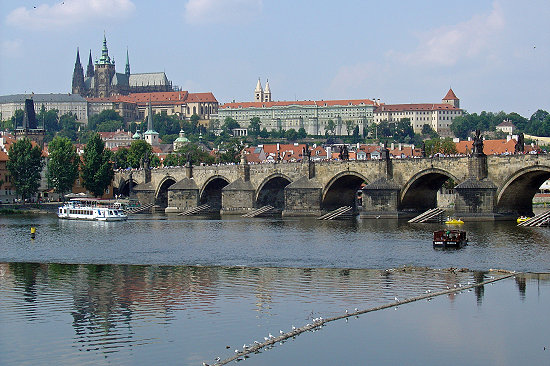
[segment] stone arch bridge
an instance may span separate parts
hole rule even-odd
[[[447,180],[452,179],[454,190],[454,207],[457,215],[466,218],[471,217],[491,219],[532,215],[532,199],[542,183],[550,177],[550,154],[531,155],[481,156],[370,160],[362,161],[329,161],[315,162],[306,157],[302,162],[282,163],[248,164],[245,160],[235,165],[191,166],[145,170],[120,171],[115,174],[114,187],[117,193],[138,198],[142,204],[152,203],[168,212],[179,212],[208,203],[210,210],[226,214],[243,214],[265,205],[272,205],[285,216],[316,216],[342,206],[349,205],[360,211],[362,218],[410,216],[437,206],[437,192]]]

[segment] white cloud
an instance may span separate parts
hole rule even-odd
[[[112,19],[123,18],[135,10],[135,6],[131,0],[65,0],[59,2],[52,6],[44,4],[32,8],[21,7],[17,8],[8,14],[6,18],[6,23],[13,26],[26,29],[40,30],[44,30],[64,28],[72,25],[107,19]]]
[[[19,38],[15,40],[6,40],[2,41],[0,48],[0,53],[6,57],[13,58],[19,57],[19,56],[23,55],[23,51],[22,42]]]
[[[262,0],[189,0],[185,6],[185,18],[186,22],[191,24],[230,23],[235,23],[248,22],[261,13],[262,7]]]
[[[504,15],[501,7],[498,2],[494,2],[492,10],[488,15],[475,15],[470,20],[448,27],[444,27],[432,30],[420,36],[421,40],[417,48],[414,52],[407,54],[401,54],[394,52],[390,52],[389,56],[402,60],[406,63],[451,66],[455,64],[464,58],[473,58],[481,54],[492,56],[490,51],[493,41],[498,38],[498,33],[504,28],[505,22]]]

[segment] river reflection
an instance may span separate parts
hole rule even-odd
[[[0,320],[3,325],[0,335],[0,353],[4,364],[15,364],[41,362],[51,364],[200,364],[204,361],[211,363],[216,356],[229,357],[234,349],[282,329],[288,331],[292,325],[301,326],[319,316],[328,317],[342,314],[345,309],[364,309],[393,301],[394,297],[407,298],[469,282],[483,281],[489,276],[500,276],[496,273],[406,268],[391,270],[270,268],[209,267],[185,266],[77,265],[17,263],[0,264]],[[422,305],[403,305],[396,312],[409,314],[402,327],[412,322],[422,327],[415,319],[421,314],[470,311],[474,318],[460,320],[472,326],[478,321],[474,314],[489,312],[485,299],[495,293],[493,288],[506,287],[506,304],[517,297],[522,304],[534,304],[534,314],[542,315],[541,324],[549,325],[547,312],[540,310],[542,299],[548,299],[550,278],[541,274],[511,278],[484,289],[435,299]],[[332,345],[314,342],[320,336],[304,334],[293,341],[258,355],[253,355],[247,364],[341,364],[339,358],[362,365],[361,357],[370,357],[374,364],[385,364],[384,359],[360,349],[349,355],[341,350],[344,343]],[[399,326],[386,318],[382,324],[362,328],[361,324],[379,316],[367,314],[349,321],[355,324],[351,332],[341,324],[331,325],[322,329],[323,338],[343,337],[347,340],[355,331],[384,334],[385,329]],[[309,362],[313,351],[319,358],[318,362]],[[422,348],[423,340],[407,340]],[[503,328],[507,329],[506,319],[501,319]]]

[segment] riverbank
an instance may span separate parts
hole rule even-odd
[[[19,204],[0,204],[0,215],[9,215],[30,214],[34,214],[53,213],[57,212],[58,207],[63,203],[60,202],[49,202],[45,203],[41,203]]]

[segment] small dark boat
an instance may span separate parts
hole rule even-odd
[[[465,231],[457,230],[440,230],[434,232],[433,241],[433,248],[460,248],[467,245],[467,237]]]

